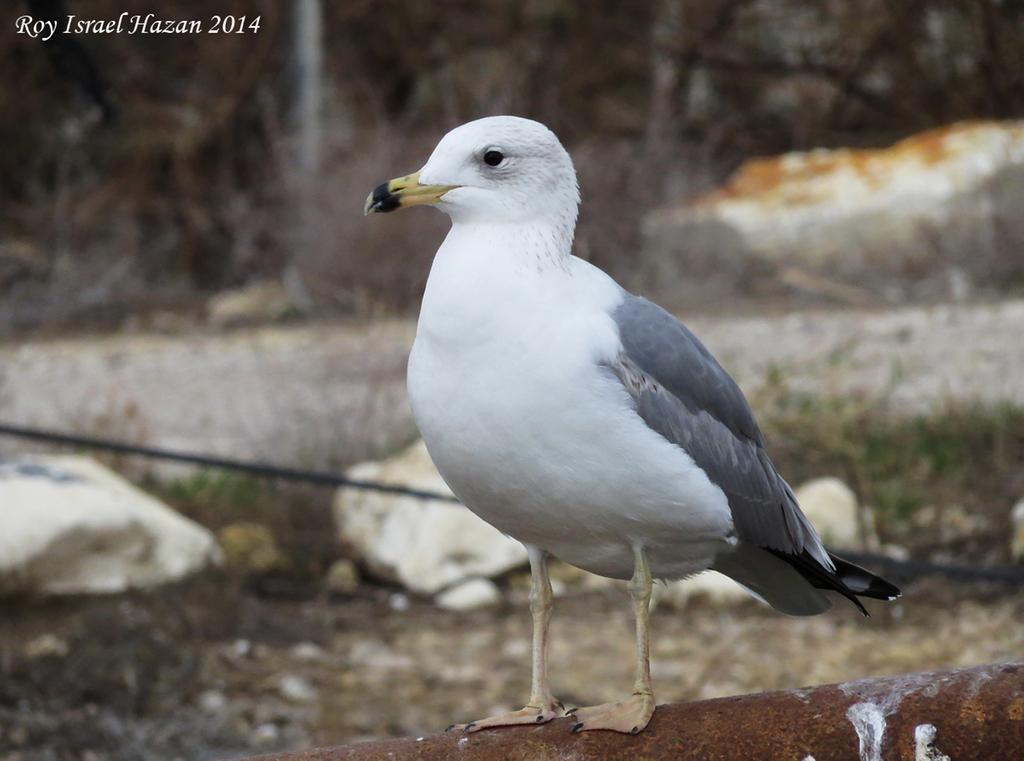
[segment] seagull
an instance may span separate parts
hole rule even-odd
[[[533,634],[531,695],[523,709],[459,725],[464,731],[547,722],[566,713],[549,688],[547,651],[553,596],[546,562],[551,556],[598,575],[627,581],[635,618],[636,676],[632,694],[623,701],[571,710],[573,731],[605,730],[636,734],[646,727],[656,708],[649,663],[649,608],[653,579],[676,580],[712,569],[732,578],[754,596],[787,615],[819,614],[831,608],[830,593],[839,593],[868,615],[858,597],[894,600],[900,591],[889,582],[828,552],[769,458],[762,435],[742,391],[695,335],[670,312],[622,288],[606,273],[571,253],[580,197],[573,161],[553,132],[539,122],[512,116],[493,116],[463,124],[444,136],[420,171],[379,185],[366,200],[365,214],[421,205],[436,205],[453,222],[432,263],[406,373],[413,413],[431,458],[454,494],[482,519],[525,545],[531,569]]]

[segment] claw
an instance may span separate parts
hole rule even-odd
[[[447,732],[451,731],[451,730],[457,726],[457,724],[456,723],[452,723],[446,727],[444,731]]]
[[[534,701],[519,710],[474,721],[464,725],[456,724],[452,727],[461,727],[463,733],[473,733],[487,729],[499,727],[530,725],[541,725],[551,721],[559,716],[553,705],[554,701],[550,699],[539,701]]]
[[[577,734],[582,730],[583,726],[583,722],[578,722],[572,726],[570,730],[572,734]]]
[[[577,722],[572,728],[573,732],[600,730],[608,730],[632,735],[636,735],[646,727],[655,710],[653,695],[637,692],[625,701],[583,708],[575,715]]]

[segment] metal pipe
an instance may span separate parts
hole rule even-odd
[[[762,693],[659,707],[647,729],[636,737],[603,732],[570,734],[571,719],[560,719],[543,726],[485,730],[475,734],[442,733],[421,738],[378,741],[263,757],[258,761],[428,761],[448,759],[463,761],[658,761],[1016,761],[1024,758],[1024,661],[943,672],[902,675],[793,690]]]

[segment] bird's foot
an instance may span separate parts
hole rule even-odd
[[[568,714],[576,720],[571,729],[573,733],[595,730],[608,730],[628,734],[637,734],[647,726],[655,710],[655,703],[653,695],[649,693],[634,693],[628,700],[569,710]]]
[[[555,698],[549,698],[543,701],[532,702],[520,710],[485,718],[465,724],[454,724],[448,727],[446,731],[456,730],[466,733],[473,733],[483,729],[510,726],[525,725],[538,725],[546,723],[556,718],[566,715],[562,703]]]

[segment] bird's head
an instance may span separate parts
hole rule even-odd
[[[574,224],[579,202],[579,192],[572,160],[553,132],[539,122],[512,116],[493,116],[469,122],[454,129],[444,136],[420,171],[379,185],[368,197],[364,209],[365,213],[391,211],[408,206],[428,204],[437,206],[456,221],[471,223],[516,223],[528,221],[549,221],[560,224]]]

